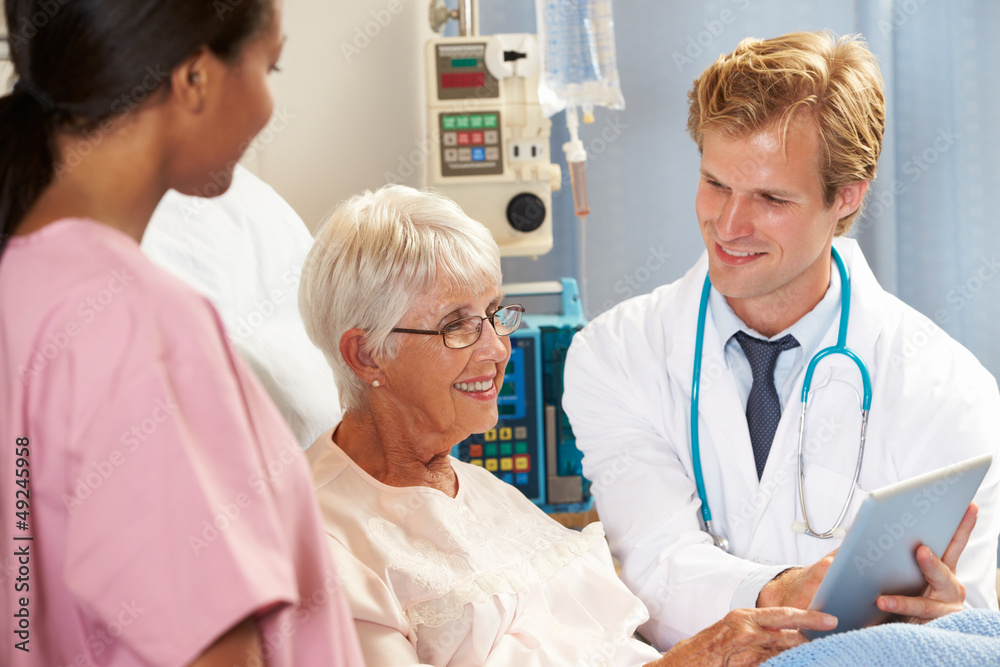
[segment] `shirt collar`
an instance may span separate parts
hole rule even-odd
[[[829,287],[821,301],[809,312],[788,328],[768,340],[777,340],[787,334],[792,334],[799,343],[805,359],[811,358],[816,352],[824,336],[840,313],[841,299],[841,280],[835,262],[831,262],[831,278]],[[721,294],[713,286],[710,292],[710,307],[719,338],[720,346],[724,349],[729,341],[736,332],[741,330],[757,338],[767,339],[746,325],[735,313]]]

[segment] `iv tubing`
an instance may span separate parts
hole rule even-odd
[[[586,182],[586,151],[579,137],[579,121],[576,106],[571,106],[566,109],[566,121],[571,141],[566,142],[563,146],[570,174],[575,214],[579,216],[586,216],[589,212],[589,201]]]

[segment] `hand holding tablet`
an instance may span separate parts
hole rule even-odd
[[[943,556],[939,558],[925,545],[917,549],[916,560],[928,583],[922,597],[910,597],[890,595],[880,596],[876,602],[880,610],[890,613],[907,617],[910,621],[922,623],[964,609],[965,590],[955,574],[959,557],[967,544],[976,523],[979,507],[971,503]]]
[[[873,491],[864,502],[851,528],[823,578],[809,607],[839,617],[838,627],[834,631],[806,633],[812,638],[868,626],[888,618],[891,612],[926,618],[941,616],[961,593],[952,574],[975,522],[975,511],[968,508],[993,459],[989,454],[955,464]],[[880,609],[875,602],[881,596],[886,596]],[[811,568],[822,569],[825,559]],[[939,561],[933,554],[944,554]],[[888,609],[893,601],[896,609]]]

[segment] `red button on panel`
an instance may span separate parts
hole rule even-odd
[[[470,457],[479,457],[483,456],[483,448],[481,444],[477,444],[475,445],[470,445],[469,449],[469,453]]]
[[[470,132],[459,132],[457,136],[457,141],[458,145],[470,145]]]
[[[483,132],[479,131],[475,131],[471,133],[471,143],[475,145],[484,144],[484,137]]]
[[[531,470],[531,458],[529,454],[514,455],[514,470],[518,472],[526,472]]]

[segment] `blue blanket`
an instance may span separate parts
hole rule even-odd
[[[931,666],[949,667],[955,665],[970,667],[1000,665],[1000,613],[986,610],[968,610],[948,615],[924,625],[895,623],[842,633],[807,643],[783,653],[764,663],[765,667],[818,666],[898,666],[902,667]]]

